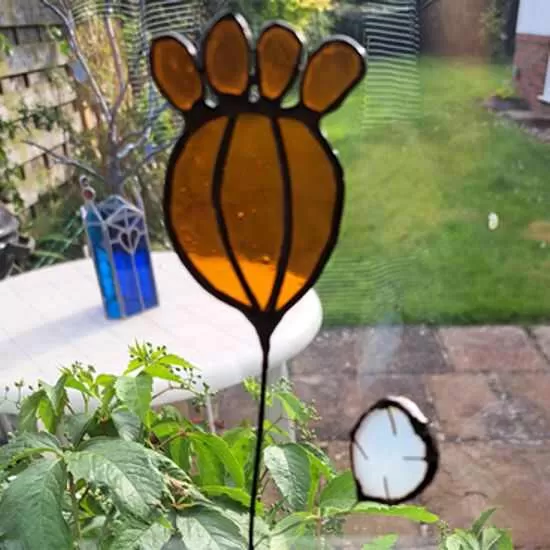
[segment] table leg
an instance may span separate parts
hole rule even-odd
[[[207,393],[205,405],[207,421],[209,428],[210,432],[214,434],[216,433],[215,418],[212,402],[211,396]]]
[[[296,432],[294,424],[286,415],[280,403],[276,401],[272,407],[268,409],[266,415],[268,420],[273,422],[280,418],[283,418],[279,423],[282,429],[288,433],[289,437],[292,442],[296,442]],[[271,367],[268,373],[268,385],[275,384],[283,378],[290,379],[287,363],[283,362],[280,366],[275,366]]]

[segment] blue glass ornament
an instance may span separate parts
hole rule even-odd
[[[137,206],[121,196],[114,194],[98,204],[95,200],[95,192],[88,184],[86,178],[81,178],[82,193],[85,203],[82,209],[82,216],[88,239],[89,250],[95,266],[106,315],[108,319],[119,319],[134,315],[158,305],[158,298],[152,265],[147,225],[141,200]]]

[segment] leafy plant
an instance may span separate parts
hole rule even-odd
[[[484,10],[481,15],[481,31],[488,44],[492,57],[496,60],[501,60],[511,55],[510,48],[510,44],[514,42],[514,37],[512,29],[515,29],[515,19],[517,15],[518,3],[514,0],[489,0]]]
[[[491,508],[482,513],[474,523],[470,529],[456,529],[451,531],[447,526],[442,525],[442,539],[440,545],[440,550],[513,550],[513,543],[510,535],[508,531],[499,529],[487,523],[497,509]]]
[[[332,5],[331,0],[234,0],[230,3],[234,9],[243,13],[251,23],[252,27],[257,31],[266,21],[274,19],[283,19],[305,35],[310,46],[313,47],[326,37],[330,30],[331,22],[329,15]]]
[[[246,542],[256,431],[245,422],[220,434],[211,433],[202,422],[193,422],[173,406],[154,407],[155,399],[167,392],[184,390],[201,404],[208,392],[196,368],[163,348],[137,344],[130,348],[130,362],[123,375],[99,374],[92,368],[78,364],[62,369],[56,384],[39,383],[28,397],[20,399],[23,380],[4,396],[19,403],[19,430],[0,451],[0,549],[63,550],[71,548],[107,550],[244,549]],[[271,388],[268,402],[280,404],[306,437],[294,443],[279,421],[266,421],[260,498],[257,503],[256,548],[263,549],[318,548],[326,535],[341,533],[343,520],[351,514],[381,515],[407,518],[415,522],[435,523],[439,518],[420,507],[358,503],[351,471],[337,472],[328,455],[317,445],[306,425],[316,414],[312,407],[299,401],[286,381]],[[247,380],[246,387],[255,395],[255,382]],[[81,406],[77,413],[72,405],[80,400]]]

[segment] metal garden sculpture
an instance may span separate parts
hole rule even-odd
[[[332,37],[310,55],[304,68],[304,45],[294,31],[283,23],[274,22],[266,26],[253,47],[249,27],[240,15],[225,14],[214,21],[204,34],[199,54],[189,39],[173,34],[158,37],[152,42],[150,61],[152,74],[159,89],[185,119],[185,131],[173,150],[167,171],[164,206],[166,225],[174,247],[184,265],[206,290],[242,312],[255,327],[263,353],[259,418],[250,512],[249,549],[254,548],[254,520],[261,459],[267,377],[271,336],[284,315],[316,282],[336,245],[342,216],[344,192],[343,170],[319,128],[322,117],[338,108],[366,71],[363,48],[346,37]],[[303,69],[299,98],[295,106],[283,108],[282,101]]]

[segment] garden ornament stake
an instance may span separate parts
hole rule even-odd
[[[349,93],[363,78],[366,68],[363,48],[346,37],[331,37],[309,56],[303,72],[297,105],[287,108],[282,107],[282,100],[301,72],[305,55],[303,43],[293,30],[281,22],[270,23],[262,31],[253,50],[250,29],[241,16],[228,13],[216,19],[205,32],[199,54],[189,40],[174,34],[157,37],[152,44],[150,58],[152,74],[159,89],[185,117],[185,131],[175,147],[167,169],[164,207],[167,228],[175,249],[184,265],[205,289],[246,316],[257,332],[263,354],[258,429],[250,508],[249,549],[254,548],[254,519],[261,460],[267,377],[271,336],[284,315],[317,281],[337,242],[343,206],[344,185],[342,168],[319,128],[321,118],[339,107]]]

